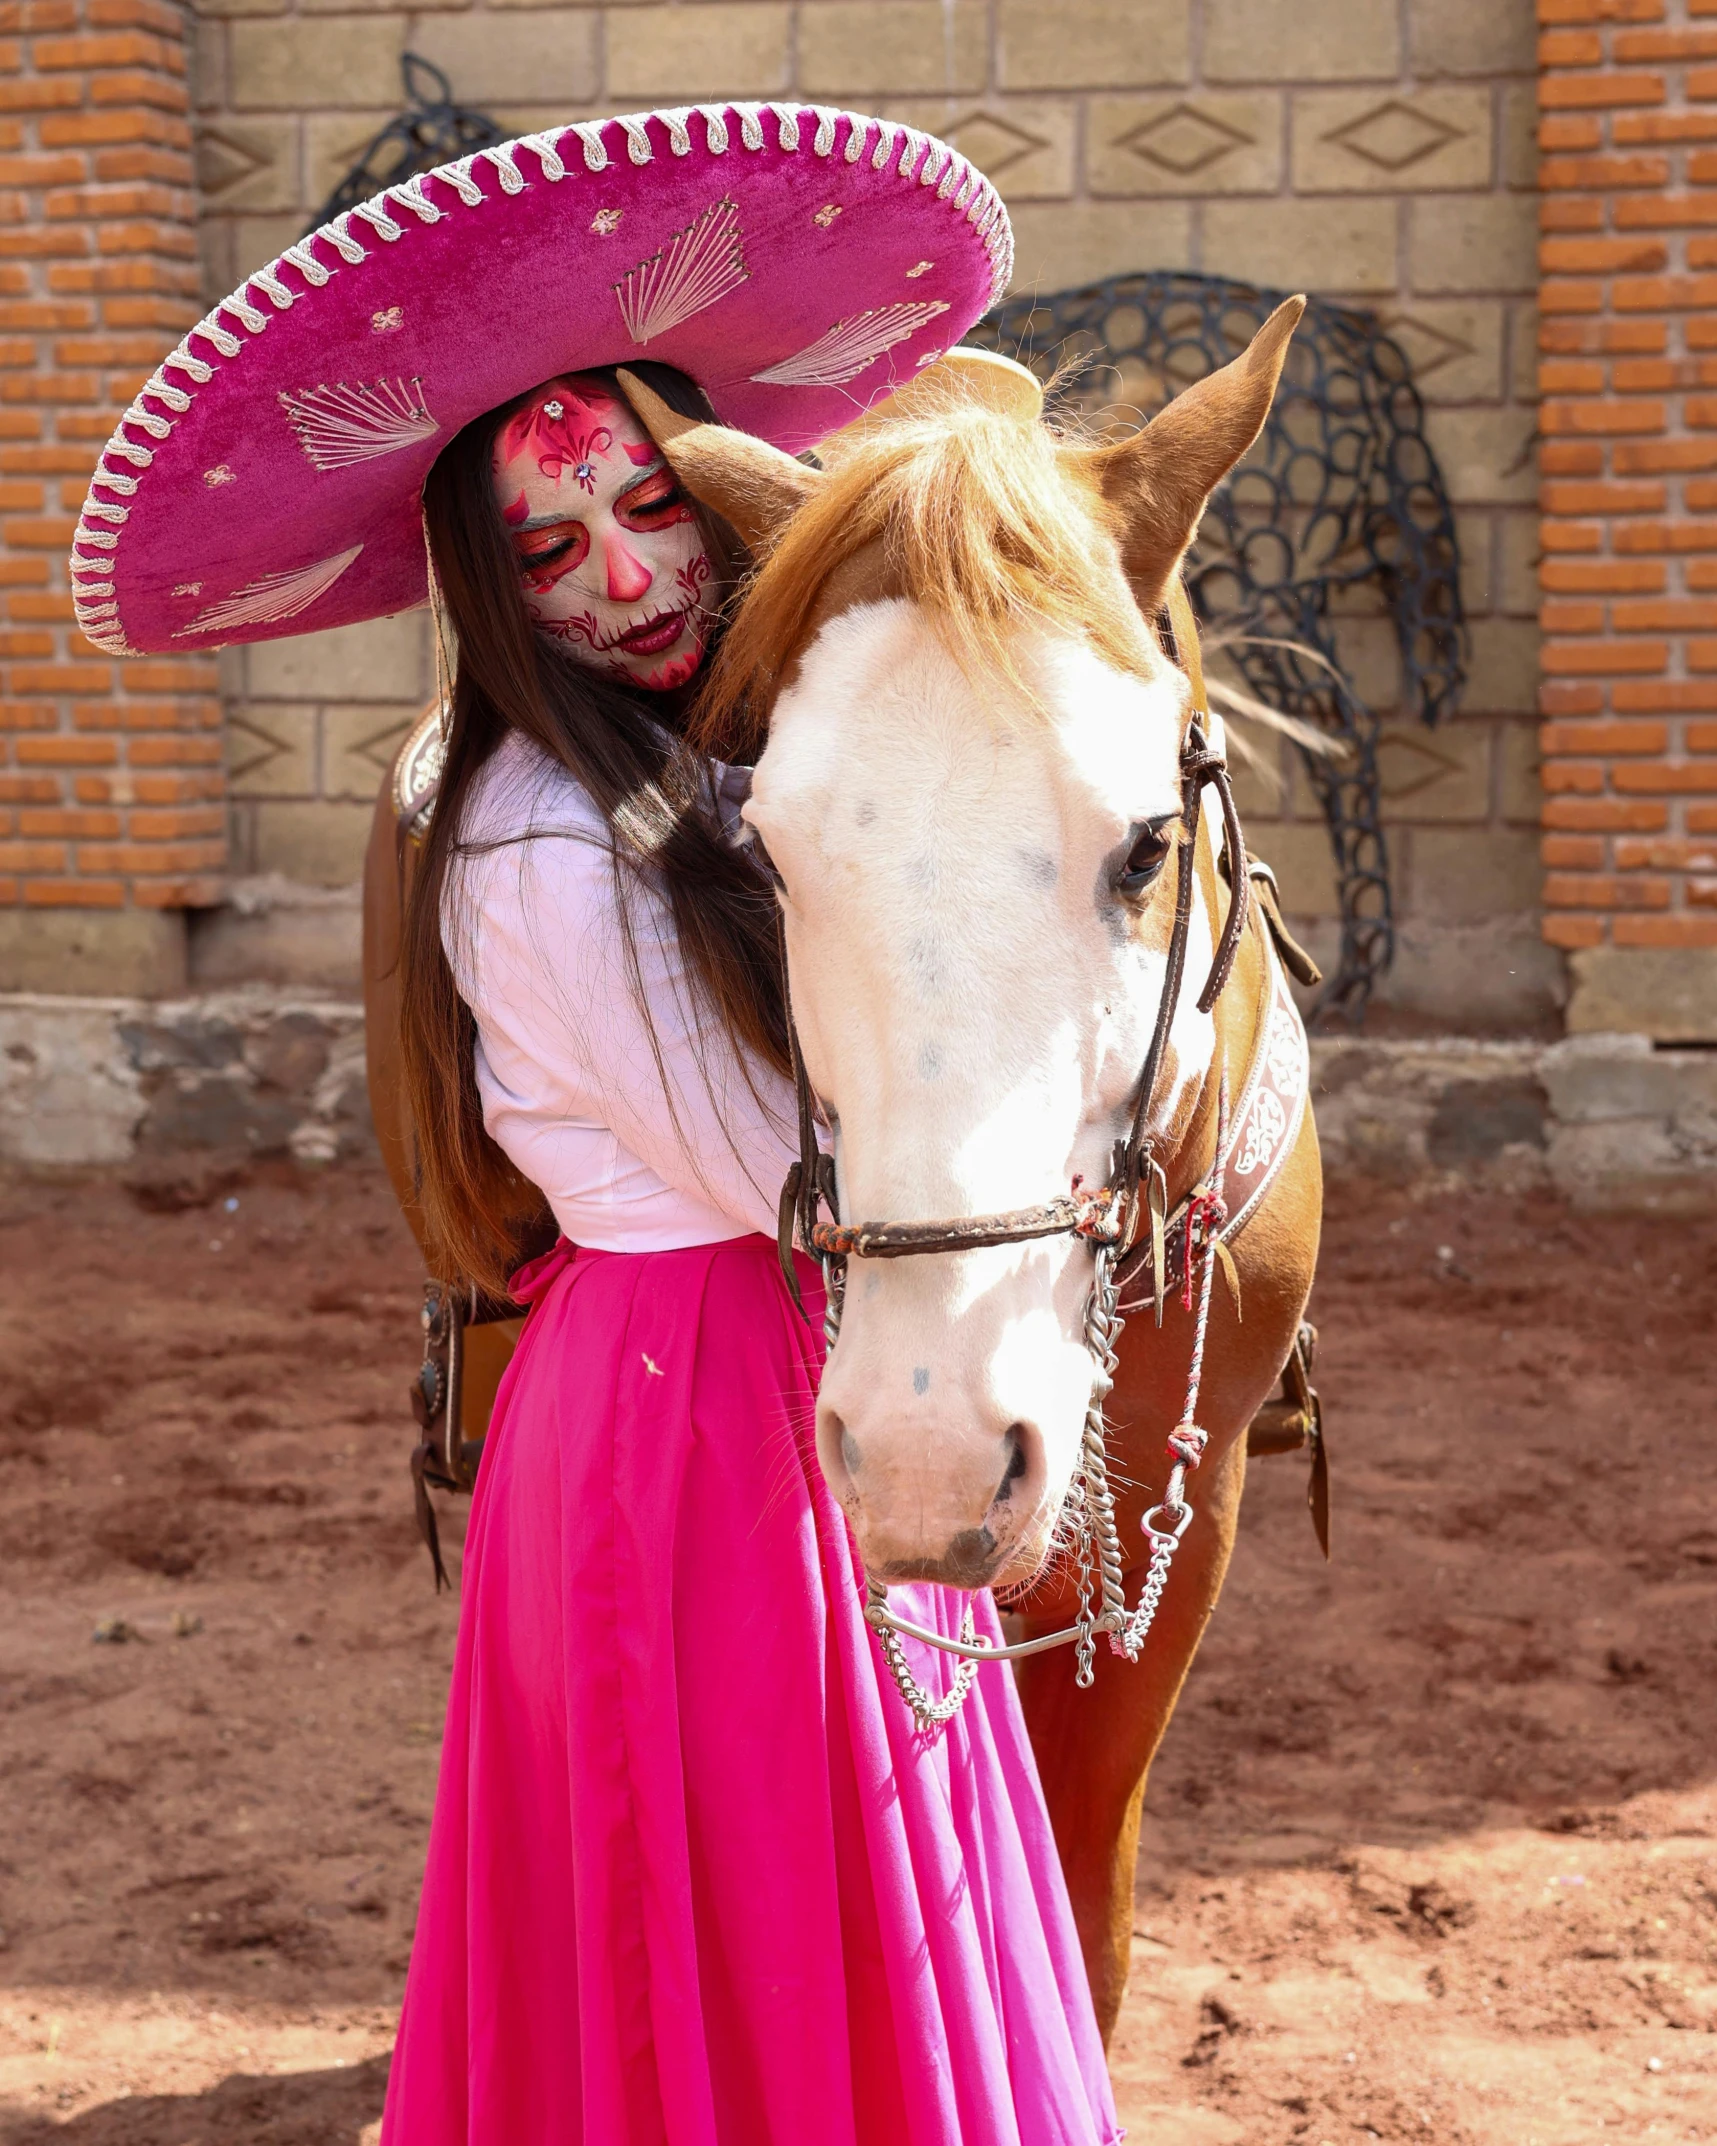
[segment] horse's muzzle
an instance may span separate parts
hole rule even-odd
[[[968,1591],[986,1587],[1007,1556],[1008,1545],[998,1542],[988,1525],[961,1531],[940,1558],[908,1558],[891,1560],[881,1568],[881,1576],[888,1585],[928,1582]]]

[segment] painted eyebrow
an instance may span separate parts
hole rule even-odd
[[[512,533],[516,536],[534,532],[541,529],[582,523],[582,516],[561,513],[534,517],[513,527]],[[643,471],[620,493],[616,495],[616,503],[625,499],[668,467],[664,455]]]
[[[638,476],[617,495],[617,500],[625,498],[668,468],[666,457],[659,455],[655,461],[639,472]]]

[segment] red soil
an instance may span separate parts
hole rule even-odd
[[[1717,1443],[1709,1382],[1717,1309],[1717,1225],[1582,1219],[1553,1204],[1347,1190],[1334,1203],[1317,1303],[1337,1486],[1337,1562],[1318,1561],[1295,1461],[1257,1465],[1232,1580],[1152,1785],[1141,1866],[1134,1976],[1114,2066],[1132,2137],[1191,2146],[1398,2139],[1508,2146],[1717,2139]],[[433,1597],[408,1508],[402,1395],[416,1349],[417,1265],[379,1176],[253,1178],[183,1212],[144,1211],[116,1185],[0,1187],[8,1372],[0,1399],[0,2143],[19,2146],[356,2146],[373,2135],[414,1910],[455,1611]],[[115,1618],[133,1637],[92,1641]]]

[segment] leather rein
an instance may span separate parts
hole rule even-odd
[[[787,1031],[796,1098],[799,1157],[789,1168],[778,1208],[778,1254],[786,1285],[803,1316],[804,1307],[792,1258],[794,1239],[826,1263],[860,1258],[895,1258],[957,1252],[1071,1234],[1124,1255],[1139,1237],[1141,1186],[1149,1213],[1157,1298],[1161,1304],[1166,1181],[1151,1147],[1150,1112],[1184,978],[1196,873],[1197,840],[1206,785],[1216,790],[1232,870],[1225,922],[1196,1007],[1210,1013],[1228,982],[1248,922],[1250,893],[1244,840],[1225,757],[1206,741],[1209,712],[1195,620],[1179,579],[1171,583],[1166,605],[1175,650],[1192,688],[1193,713],[1180,752],[1183,840],[1178,847],[1175,903],[1163,988],[1128,1131],[1115,1147],[1108,1183],[1089,1192],[1078,1190],[1032,1206],[947,1220],[840,1222],[833,1159],[821,1151],[817,1138],[817,1106],[788,1002]],[[825,1205],[833,1220],[819,1219]]]

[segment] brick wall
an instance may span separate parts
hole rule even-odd
[[[94,652],[73,624],[65,559],[89,471],[118,414],[167,346],[199,314],[183,11],[165,0],[5,0],[0,16],[0,606],[0,988],[155,990],[174,988],[185,976],[184,906],[217,900],[226,855],[215,666],[205,661],[124,664]]]
[[[1021,284],[1053,289],[1139,266],[1189,266],[1352,298],[1381,312],[1417,362],[1459,518],[1477,661],[1464,715],[1441,732],[1392,723],[1382,763],[1402,920],[1401,955],[1385,996],[1437,1019],[1508,1025],[1546,1018],[1560,989],[1560,959],[1537,928],[1535,476],[1532,467],[1535,248],[1532,0],[953,0],[636,0],[625,6],[459,4],[410,12],[339,0],[201,0],[195,72],[206,292],[213,299],[292,240],[399,99],[398,57],[409,45],[446,69],[458,94],[514,131],[672,100],[791,92],[901,116],[950,138],[997,182],[1017,225]],[[233,655],[226,672],[234,866],[251,880],[248,923],[217,919],[204,939],[223,978],[260,965],[292,981],[296,947],[326,958],[325,905],[307,934],[286,928],[304,890],[353,880],[381,767],[429,681],[419,626],[401,621]],[[1288,766],[1285,792],[1250,783],[1258,846],[1277,861],[1300,919],[1323,944],[1334,941],[1328,851],[1314,802]],[[1399,696],[1389,622],[1355,614],[1343,635],[1364,691],[1385,708]]]
[[[1575,1027],[1640,1029],[1666,1037],[1717,1038],[1717,352],[1717,0],[1541,0],[1544,563],[1545,936],[1570,952],[1575,986],[1569,1017]]]

